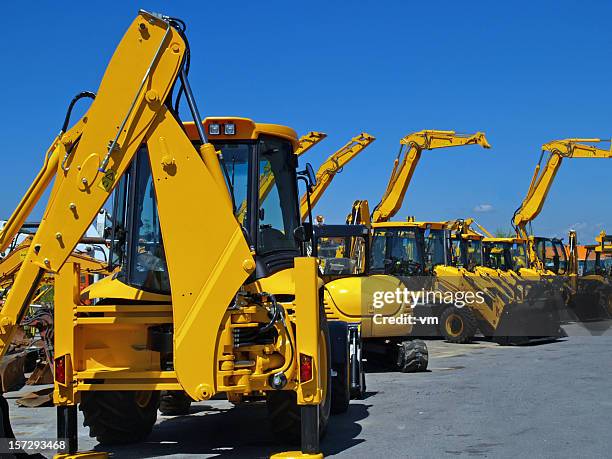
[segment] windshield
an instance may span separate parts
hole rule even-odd
[[[137,154],[134,161],[116,189],[113,220],[112,253],[112,260],[113,266],[121,265],[120,278],[129,284],[146,291],[165,293],[170,293],[170,285],[161,232],[148,154],[146,147],[142,147]]]
[[[404,275],[413,275],[417,274],[422,270],[423,264],[423,257],[418,243],[416,230],[411,229],[393,228],[388,229],[376,229],[372,239],[372,247],[370,268],[371,272],[378,272],[387,274]]]
[[[297,193],[297,187],[293,168],[294,160],[292,144],[288,141],[273,137],[264,137],[258,143],[259,167],[259,200],[258,211],[259,215],[257,243],[258,252],[262,254],[283,250],[298,250],[299,246],[294,234],[295,229],[299,226],[299,219]]]
[[[484,265],[490,268],[495,269],[507,270],[511,268],[508,263],[509,257],[510,244],[496,242],[494,243],[486,243],[483,245]]]
[[[286,249],[300,250],[293,231],[299,224],[297,189],[295,178],[295,162],[291,142],[276,138],[264,138],[259,141],[227,142],[214,145],[222,154],[228,187],[233,190],[235,213],[238,220],[249,235],[256,233],[258,253],[267,253]],[[121,266],[121,276],[128,284],[147,291],[169,293],[170,285],[147,147],[143,145],[137,154],[127,173],[123,176],[115,192],[112,253],[112,266]],[[252,202],[253,190],[259,188],[259,202]],[[254,162],[256,151],[260,158],[257,170]],[[256,218],[250,216],[254,213]]]
[[[216,143],[215,147],[217,151],[221,151],[223,159],[223,163],[227,172],[226,180],[230,189],[233,193],[235,209],[235,214],[238,220],[243,227],[247,227],[247,210],[248,186],[249,170],[248,165],[253,149],[253,143]]]
[[[517,272],[522,268],[527,268],[526,244],[507,241],[500,241],[498,242],[485,242],[483,245],[483,251],[485,266],[495,269],[499,269],[507,271],[512,270]]]
[[[262,254],[284,250],[298,250],[299,246],[294,236],[294,230],[299,224],[297,201],[297,189],[295,181],[292,144],[288,141],[274,137],[263,137],[258,141],[238,141],[214,144],[216,149],[222,152],[223,162],[227,175],[226,179],[233,193],[236,217],[249,234],[257,233],[257,253]],[[249,164],[254,156],[256,150],[259,157],[257,173],[258,206],[253,210],[249,204],[252,200],[250,190],[254,181],[250,179]],[[250,227],[249,222],[253,220],[249,213],[257,210],[258,223],[256,228]]]
[[[453,264],[458,267],[462,267],[470,270],[478,266],[483,266],[482,247],[482,240],[466,239],[459,236],[452,239],[452,254]]]
[[[512,261],[512,269],[517,272],[523,268],[527,268],[528,266],[527,252],[525,243],[515,243],[511,244],[510,253]]]
[[[322,237],[317,239],[317,254],[320,261],[320,270],[323,275],[356,275],[363,274],[365,270],[364,262],[366,242],[365,237],[346,236],[348,237]]]
[[[446,230],[430,230],[429,234],[425,238],[424,243],[425,241],[424,257],[426,270],[431,271],[436,266],[446,264]]]
[[[543,261],[545,268],[557,274],[565,274],[566,272],[567,258],[563,244],[559,239],[538,238],[536,241],[536,249],[539,259]]]

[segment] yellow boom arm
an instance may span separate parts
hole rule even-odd
[[[364,225],[370,227],[371,225],[370,213],[369,208],[369,204],[367,200],[356,200],[353,204],[351,211],[346,218],[346,225]]]
[[[202,336],[215,336],[229,304],[252,270],[254,262],[244,235],[234,216],[228,191],[214,147],[206,142],[197,150],[165,103],[180,76],[193,117],[199,122],[200,116],[192,96],[183,62],[186,44],[180,32],[169,18],[141,12],[121,40],[107,68],[95,99],[80,124],[82,131],[76,139],[62,135],[57,145],[60,150],[57,161],[62,161],[65,167],[57,168],[53,188],[39,228],[34,237],[0,314],[0,356],[6,351],[43,274],[60,270],[132,161],[137,151],[146,146],[149,156],[171,286],[174,333],[175,372],[181,385],[192,398],[202,399],[215,390],[215,352],[202,353],[196,371],[191,357]],[[184,240],[201,240],[185,253]],[[193,225],[185,225],[185,214],[193,218]],[[194,183],[198,183],[200,191],[194,199]],[[208,225],[210,216],[214,216],[215,225]],[[207,141],[200,127],[200,140]]]
[[[540,213],[558,170],[561,165],[563,158],[612,158],[612,150],[601,149],[591,145],[587,145],[580,142],[598,143],[607,141],[599,139],[585,139],[573,138],[553,141],[543,145],[540,159],[534,171],[527,195],[513,216],[513,224],[519,237],[527,239],[528,235],[526,228],[527,224],[535,219]],[[545,167],[541,168],[544,152],[550,152]]]
[[[310,203],[312,209],[315,206],[331,183],[334,177],[337,173],[341,172],[343,167],[374,141],[376,138],[366,133],[363,133],[353,138],[346,144],[330,156],[327,159],[319,168],[316,175],[317,183],[313,188],[310,195]],[[303,221],[308,213],[308,209],[307,194],[304,194],[301,199],[300,206],[301,217]]]
[[[32,237],[30,236],[22,242],[4,258],[0,260],[0,288],[7,288],[12,285],[15,276],[19,271],[22,265],[32,241]],[[83,253],[73,251],[67,261],[76,263],[80,265],[81,271],[93,274],[101,274],[106,275],[110,274],[107,263],[89,256]]]
[[[420,159],[422,151],[434,149],[478,144],[484,148],[490,148],[484,133],[478,132],[472,135],[458,134],[454,131],[425,130],[407,135],[401,139],[399,151],[386,189],[380,202],[375,208],[372,215],[372,223],[389,221],[398,212],[402,205],[407,189]]]
[[[321,141],[327,137],[327,134],[321,132],[311,131],[299,139],[299,145],[294,154],[298,156],[302,155]]]

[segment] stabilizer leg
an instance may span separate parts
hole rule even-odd
[[[66,446],[62,451],[62,453],[71,454],[75,454],[78,449],[77,415],[77,405],[57,406],[57,435],[58,439],[66,439]]]

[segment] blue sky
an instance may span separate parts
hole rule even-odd
[[[367,198],[375,205],[384,190],[401,136],[422,129],[445,129],[466,132],[485,131],[493,148],[489,151],[474,147],[425,152],[397,219],[410,215],[429,220],[474,216],[489,229],[509,228],[510,217],[525,193],[543,142],[566,137],[611,137],[612,125],[611,3],[567,1],[513,2],[166,2],[38,2],[25,10],[15,2],[4,5],[5,27],[0,78],[4,107],[0,115],[4,170],[0,184],[0,219],[10,214],[41,164],[43,153],[61,125],[69,99],[80,90],[95,90],[115,46],[140,7],[180,17],[187,22],[192,54],[191,82],[203,115],[238,115],[292,126],[301,134],[309,130],[325,131],[330,137],[305,156],[315,166],[351,137],[365,130],[378,138],[337,177],[315,211],[331,222],[342,222],[354,199]],[[570,227],[578,228],[581,241],[588,243],[601,228],[612,228],[608,182],[612,160],[566,160],[562,167],[543,211],[533,225],[538,234],[563,236]],[[492,207],[487,213],[473,211],[483,203]]]

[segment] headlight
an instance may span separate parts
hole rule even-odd
[[[227,135],[235,135],[236,133],[235,128],[235,124],[233,123],[228,123],[224,125],[224,134]]]
[[[219,135],[220,133],[220,125],[216,123],[212,123],[210,124],[209,125],[209,135]]]

